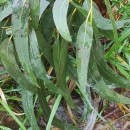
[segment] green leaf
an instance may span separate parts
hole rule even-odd
[[[56,0],[53,7],[53,16],[54,22],[56,26],[57,29],[61,35],[66,41],[70,42],[72,41],[71,38],[69,30],[67,24],[67,13],[69,5],[69,1],[67,0]]]
[[[100,74],[106,79],[110,82],[111,82],[119,86],[119,87],[126,88],[130,88],[130,83],[129,81],[122,77],[109,67],[106,62],[103,55],[104,55],[103,52],[101,45],[102,44],[98,44],[94,46],[93,47],[93,51],[95,58],[94,58],[97,64]]]
[[[112,24],[110,19],[107,19],[103,17],[98,9],[98,8],[94,2],[93,3],[93,22],[94,20],[96,24],[99,29],[112,31],[113,29]],[[90,8],[90,1],[87,1],[87,4],[86,1],[83,3],[83,7],[79,5],[72,1],[69,2],[82,13],[82,15],[86,18],[88,12]],[[130,21],[128,18],[127,20],[123,20],[117,21],[115,22],[117,27],[117,29],[121,28],[126,24],[130,22]]]
[[[20,127],[22,130],[26,130],[25,126],[24,126],[20,120],[15,116],[14,112],[10,109],[8,105],[0,99],[0,104],[2,104],[2,105],[5,109],[16,122]]]
[[[109,67],[106,62],[104,56],[104,51],[102,46],[100,42],[99,41],[98,32],[97,28],[95,24],[93,24],[94,32],[96,43],[93,44],[92,50],[94,57],[94,59],[96,62],[100,73],[104,78],[108,80],[108,81],[120,86],[121,87],[126,88],[130,88],[130,82],[122,77]]]
[[[44,87],[40,88],[38,88],[39,101],[42,108],[45,121],[49,122],[48,121],[50,116],[51,111],[49,106],[46,100],[46,92]],[[78,130],[80,129],[76,128],[73,126],[69,124],[65,123],[54,117],[52,124],[57,127],[63,130]]]
[[[36,89],[34,85],[29,82],[19,68],[16,61],[14,56],[14,52],[12,44],[11,40],[10,42],[9,39],[5,39],[2,43],[2,46],[0,48],[0,58],[3,64],[4,65],[8,72],[15,81],[21,86],[22,86],[29,91],[33,93],[36,93]]]
[[[106,98],[107,100],[119,103],[128,104],[130,104],[130,99],[119,94],[115,92],[110,89],[109,88],[104,81],[102,76],[100,74],[96,65],[96,61],[95,63],[93,52],[91,54],[91,58],[89,66],[89,74],[91,77],[92,81],[89,81],[89,82],[92,86],[95,91],[102,97]]]
[[[1,5],[7,2],[7,0],[0,0],[0,5]]]
[[[40,30],[47,43],[49,43],[50,44],[52,39],[53,31],[55,28],[54,19],[53,21],[52,7],[50,7],[46,10],[45,11],[42,16],[40,21],[40,25],[38,26],[40,26]]]
[[[38,0],[30,0],[30,8],[31,22],[32,26],[35,30],[36,29],[38,28],[40,13],[40,1]]]
[[[52,56],[53,58],[52,53],[50,46],[49,45],[44,38],[42,34],[39,30],[34,31],[36,32],[36,34],[39,46],[40,52],[40,54],[43,54],[48,61],[52,66],[54,65],[53,60]]]
[[[32,68],[30,64],[29,49],[28,32],[29,31],[28,27],[29,23],[28,25],[29,15],[29,5],[28,1],[22,2],[23,1],[19,1],[19,2],[15,4],[15,6],[13,10],[12,19],[12,26],[13,36],[14,42],[18,56],[18,58],[24,70],[28,76],[31,82],[38,87],[39,87],[37,83],[36,78],[34,75]]]
[[[61,40],[60,42],[58,37],[55,41],[54,45],[53,46],[53,53],[54,63],[54,67],[56,75],[58,87],[65,92],[65,96],[64,97],[69,106],[72,107],[74,109],[77,107],[75,106],[73,101],[69,90],[67,86],[66,79],[66,70],[67,54],[68,45],[67,43],[63,38],[62,41]]]
[[[8,2],[7,6],[5,6],[2,10],[1,12],[0,10],[0,22],[5,18],[11,14],[12,14],[13,10],[12,8],[13,6],[11,2]],[[1,0],[0,1],[1,3]]]
[[[35,32],[36,31],[32,30],[30,32],[30,48],[31,60],[31,64],[36,77],[37,77],[37,80],[40,80],[41,83],[41,80],[44,85],[44,81],[46,85],[49,90],[50,91],[54,93],[59,94],[65,95],[65,92],[60,89],[54,85],[52,81],[47,78],[46,73],[45,67],[41,60],[39,49],[38,43]]]
[[[93,3],[93,18],[95,21],[98,28],[105,30],[113,30],[112,23],[110,19],[107,19],[102,16],[98,8],[94,2]],[[128,20],[124,20],[116,21],[115,23],[117,27],[117,29],[122,28],[125,24],[130,22],[129,18]],[[83,8],[88,12],[90,8],[90,1],[85,2],[87,1],[85,1],[83,4]],[[109,10],[110,12],[110,9]]]
[[[76,53],[77,67],[77,71],[79,82],[81,88],[79,89],[83,92],[86,92],[87,80],[88,67],[90,55],[91,48],[92,44],[93,36],[93,29],[91,24],[90,23],[86,23],[86,20],[81,26],[78,32],[77,39],[77,43],[76,47],[77,51]]]
[[[34,112],[33,98],[33,94],[28,91],[24,89],[22,89],[21,94],[22,98],[22,102],[24,110],[25,113],[31,125],[32,129],[33,130],[40,130],[37,124],[37,123]]]

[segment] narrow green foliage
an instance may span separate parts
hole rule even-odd
[[[60,96],[59,94],[52,109],[50,117],[47,125],[46,130],[50,130],[51,126],[51,124],[56,113],[56,111],[62,98],[61,94]]]
[[[68,29],[67,22],[67,10],[68,12],[69,1],[67,0],[56,0],[53,7],[53,18],[57,29],[62,36],[66,41],[71,42],[72,40],[71,41],[70,33]]]

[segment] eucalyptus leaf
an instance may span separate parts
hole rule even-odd
[[[70,42],[72,41],[69,30],[67,24],[67,13],[69,5],[69,1],[67,0],[56,0],[53,7],[53,16],[54,22],[55,24],[57,29],[61,35],[66,41]]]
[[[17,83],[22,86],[29,91],[33,93],[36,93],[36,89],[34,85],[29,82],[29,81],[24,75],[19,68],[19,66],[18,66],[14,56],[14,50],[12,44],[11,40],[10,42],[9,39],[5,39],[2,43],[2,46],[0,48],[0,58],[3,64],[8,72]]]
[[[77,67],[77,71],[79,82],[81,88],[79,89],[82,90],[84,92],[86,91],[87,79],[88,67],[90,55],[91,47],[92,47],[93,33],[93,29],[91,24],[90,23],[86,23],[86,20],[81,26],[78,32],[77,39],[77,43],[76,47],[77,51],[76,53]]]
[[[36,78],[33,73],[32,68],[30,64],[29,49],[28,32],[28,27],[29,23],[28,25],[29,15],[29,1],[25,1],[25,4],[23,1],[19,1],[19,2],[15,4],[13,11],[12,18],[12,27],[14,42],[18,56],[20,62],[24,70],[30,79],[31,82],[38,87],[39,87],[37,83]]]

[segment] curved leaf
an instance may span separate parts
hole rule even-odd
[[[54,22],[56,26],[57,29],[61,35],[66,41],[70,42],[72,41],[71,38],[69,30],[67,24],[67,10],[68,12],[69,1],[67,0],[56,0],[53,7],[53,16]]]
[[[25,113],[31,125],[32,129],[33,130],[40,130],[37,124],[36,118],[34,112],[33,98],[33,94],[28,91],[24,89],[22,89],[21,94],[22,98],[22,102],[24,110]]]
[[[65,92],[65,93],[64,97],[66,101],[71,108],[76,109],[76,107],[74,103],[69,90],[67,86],[66,79],[66,68],[67,58],[67,54],[68,44],[67,43],[63,38],[61,42],[60,42],[59,38],[57,38],[53,46],[53,52],[54,64],[55,72],[56,74],[58,87],[63,91]]]
[[[95,91],[102,97],[106,98],[107,100],[117,102],[117,103],[130,104],[130,98],[125,97],[115,92],[110,89],[109,88],[104,81],[102,76],[100,74],[96,65],[96,61],[95,63],[93,52],[91,54],[91,58],[89,66],[89,73],[91,77],[92,81],[89,82],[92,86]]]
[[[36,77],[38,78],[36,79],[42,81],[43,85],[45,83],[46,86],[49,90],[50,91],[56,94],[58,94],[65,95],[66,93],[54,85],[52,81],[48,79],[46,75],[46,71],[44,65],[41,60],[39,49],[38,43],[35,32],[33,29],[30,33],[30,47],[31,63],[32,67]]]
[[[49,2],[45,0],[40,0],[40,12],[39,19],[40,19],[44,11],[50,3],[51,2]]]
[[[25,77],[24,75],[19,68],[16,62],[14,55],[12,44],[13,43],[9,42],[9,39],[5,39],[2,43],[2,47],[0,49],[0,57],[3,64],[7,70],[8,72],[17,83],[22,86],[29,91],[33,93],[36,93],[36,89],[34,85],[29,82]]]
[[[39,87],[36,80],[36,77],[35,77],[30,64],[29,49],[28,33],[28,29],[29,23],[28,25],[29,15],[29,1],[25,1],[25,4],[23,1],[19,1],[19,2],[15,4],[13,11],[12,18],[12,26],[13,36],[14,42],[18,56],[20,62],[24,70],[28,76],[31,82],[38,87]]]
[[[81,88],[79,89],[82,90],[84,92],[86,92],[87,79],[88,67],[90,55],[91,48],[92,44],[93,36],[93,29],[91,24],[90,23],[86,23],[86,20],[81,26],[78,32],[77,39],[77,43],[76,47],[77,51],[76,53],[77,67],[77,71],[79,82]]]

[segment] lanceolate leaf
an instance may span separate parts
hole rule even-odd
[[[86,92],[87,80],[88,66],[90,55],[91,48],[92,44],[93,36],[93,29],[91,24],[90,23],[86,23],[86,20],[81,26],[78,32],[77,39],[77,44],[76,46],[77,50],[76,54],[77,66],[77,70],[79,82],[81,88],[80,89],[84,92]]]
[[[43,83],[44,84],[45,82],[45,84],[49,90],[50,91],[54,93],[59,94],[65,95],[65,92],[60,89],[54,85],[52,81],[48,79],[46,75],[46,71],[44,65],[41,60],[39,49],[38,42],[36,38],[36,35],[34,30],[33,29],[30,33],[30,47],[31,63],[32,67],[35,74],[37,78],[37,80],[41,80],[39,81]],[[42,85],[41,87],[43,87]]]
[[[119,103],[130,104],[130,99],[119,94],[115,92],[110,89],[109,88],[105,82],[104,82],[103,78],[100,74],[96,65],[96,63],[94,59],[93,61],[94,56],[92,51],[91,56],[91,58],[89,66],[89,73],[91,77],[92,80],[93,81],[88,83],[92,84],[93,89],[95,89],[95,90],[100,96],[105,98],[110,101],[113,101]]]
[[[66,41],[70,42],[72,41],[71,38],[67,24],[67,14],[69,3],[69,1],[67,0],[56,0],[53,7],[53,16],[54,22],[56,26],[57,29],[62,36]]]
[[[66,101],[73,109],[76,108],[74,104],[68,88],[67,86],[66,79],[66,68],[67,56],[67,52],[68,44],[67,43],[63,38],[61,42],[59,39],[60,38],[57,38],[53,46],[53,50],[54,64],[55,72],[56,74],[58,87],[66,93],[64,97]]]
[[[94,28],[94,32],[96,43],[93,44],[92,51],[94,56],[94,60],[96,61],[100,74],[106,79],[111,82],[121,87],[126,88],[130,88],[130,82],[119,75],[113,70],[108,66],[105,60],[103,52],[103,49],[100,42],[99,43],[98,31],[96,26],[94,22],[93,26]]]
[[[93,3],[93,22],[94,20],[96,24],[99,29],[106,30],[113,30],[112,24],[110,19],[107,19],[103,17],[99,11],[97,5],[96,7],[95,3]],[[69,2],[75,7],[86,17],[88,12],[90,8],[90,1],[87,1],[87,4],[86,1],[83,3],[83,7],[79,6],[79,5],[72,1]],[[130,22],[129,18],[128,20],[123,20],[117,21],[115,22],[117,27],[117,29],[122,28],[125,24]]]
[[[95,58],[100,74],[106,79],[110,82],[111,82],[119,86],[119,87],[126,88],[130,88],[130,82],[122,77],[109,67],[106,62],[104,58],[103,53],[101,48],[102,48],[100,44],[96,44],[98,45],[93,46],[93,50]]]
[[[28,2],[30,1],[25,1],[25,3],[21,1],[17,2],[19,3],[16,3],[13,11],[12,20],[12,24],[13,36],[15,45],[19,60],[24,70],[27,74],[30,79],[31,82],[38,87],[38,85],[36,81],[36,79],[33,73],[30,63],[29,53],[29,49],[28,32],[28,28],[29,12],[29,4]]]
[[[98,8],[94,2],[93,3],[93,17],[95,21],[98,28],[105,30],[113,30],[112,23],[110,19],[107,19],[102,16]],[[128,20],[126,20],[116,21],[115,23],[118,29],[123,27],[125,24],[130,22],[129,18]],[[88,12],[90,8],[90,1],[85,2],[87,1],[85,1],[83,4],[84,9]]]
[[[4,65],[8,72],[16,82],[20,85],[24,87],[24,89],[25,89],[33,93],[36,93],[36,89],[34,85],[29,82],[25,77],[19,68],[17,64],[15,59],[14,54],[12,43],[13,42],[9,42],[9,39],[5,39],[2,44],[2,47],[0,49],[0,57],[2,61],[3,65]]]
[[[34,112],[33,98],[33,94],[28,91],[24,89],[22,89],[21,94],[22,98],[22,102],[24,110],[25,113],[31,125],[32,129],[33,130],[40,130],[37,124],[37,123]]]
[[[38,0],[30,0],[30,9],[31,21],[33,28],[36,29],[38,28],[39,21],[40,13],[40,1]]]

